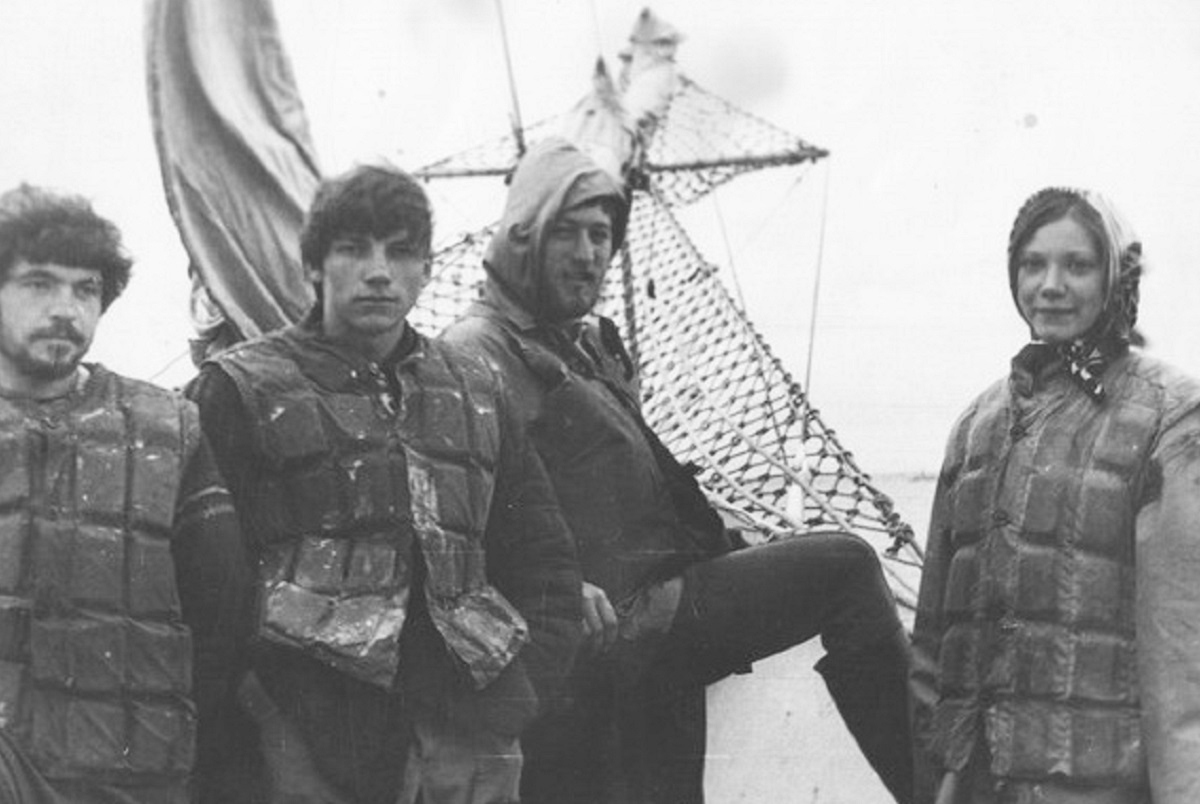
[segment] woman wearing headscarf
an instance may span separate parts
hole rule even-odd
[[[953,427],[935,497],[914,633],[914,721],[919,802],[943,804],[1193,804],[1200,801],[1200,384],[1135,349],[1142,246],[1108,201],[1094,192],[1055,188],[1038,191],[1020,208],[1008,242],[1008,276],[1013,298],[1032,338],[1013,360],[1010,374],[977,397]]]

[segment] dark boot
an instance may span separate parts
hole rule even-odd
[[[866,758],[898,804],[910,804],[913,800],[913,759],[909,712],[908,675],[910,654],[906,637],[901,631],[895,638],[867,649],[826,656],[817,663],[816,669],[821,674],[843,720]]]

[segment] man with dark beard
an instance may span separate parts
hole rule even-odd
[[[194,800],[191,780],[213,744],[208,716],[229,693],[249,596],[248,570],[230,500],[201,434],[196,408],[177,394],[114,374],[98,364],[83,362],[102,314],[126,286],[131,265],[114,224],[96,214],[86,200],[23,185],[0,196],[0,800],[10,804],[181,804]]]

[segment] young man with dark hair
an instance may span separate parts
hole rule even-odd
[[[86,200],[23,185],[0,196],[0,800],[17,804],[187,804],[194,769],[202,772],[215,742],[212,716],[231,692],[249,595],[249,572],[231,503],[201,434],[196,408],[177,394],[114,374],[99,364],[83,362],[102,314],[126,286],[131,265],[114,224],[96,214]]]
[[[517,737],[564,674],[579,636],[580,579],[573,549],[543,470],[507,409],[496,377],[483,363],[421,336],[405,320],[431,274],[431,211],[424,190],[409,175],[388,168],[360,167],[320,185],[302,235],[302,260],[319,300],[304,322],[230,350],[204,365],[193,390],[259,565],[260,642],[242,698],[258,730],[272,801],[388,804],[422,797],[424,804],[516,802],[521,759]]]

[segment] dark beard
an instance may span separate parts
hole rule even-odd
[[[41,381],[53,381],[68,377],[76,371],[83,357],[82,353],[75,352],[69,360],[51,362],[39,360],[31,357],[27,354],[22,355],[14,361],[18,368],[32,378]]]
[[[53,350],[62,354],[61,358],[48,360],[34,356],[30,349],[24,347],[16,350],[6,351],[6,355],[15,368],[22,374],[33,380],[40,382],[50,382],[60,380],[70,376],[77,370],[86,350],[82,349],[71,351],[60,349]]]

